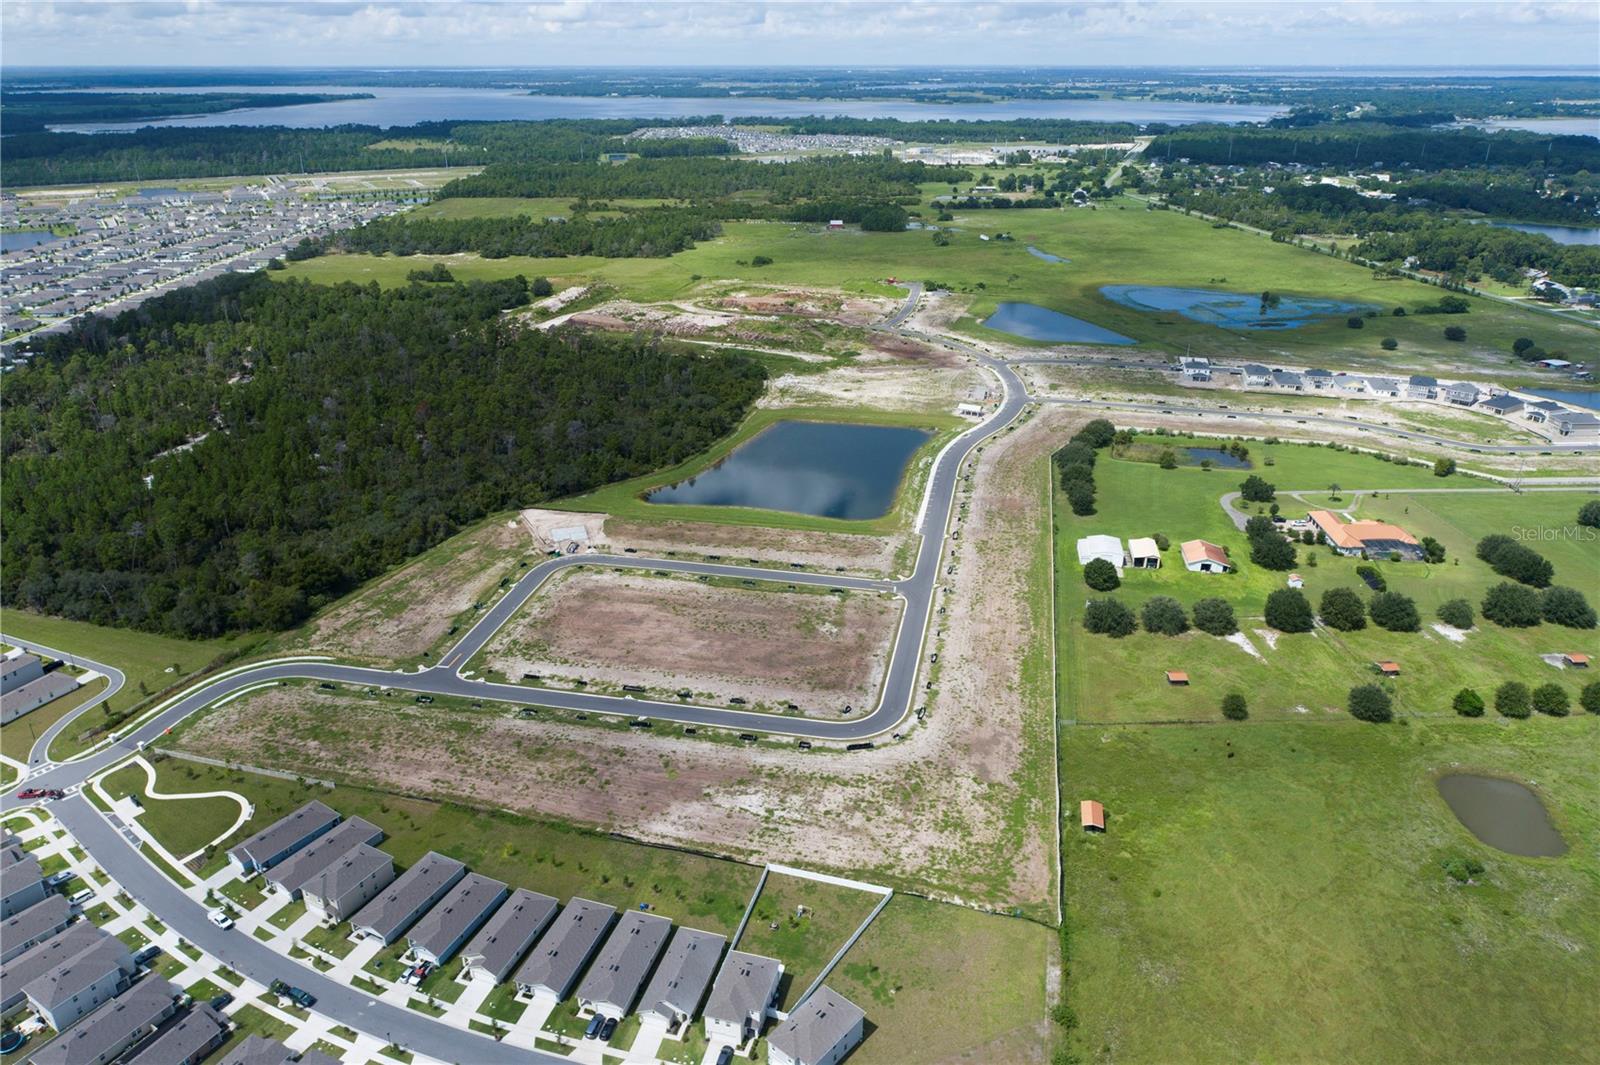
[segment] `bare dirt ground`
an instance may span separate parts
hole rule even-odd
[[[891,576],[898,544],[904,539],[851,534],[801,532],[783,529],[680,521],[647,522],[609,517],[604,525],[607,542],[617,548],[635,547],[643,555],[663,554],[669,551],[699,555],[720,554],[729,562],[788,565],[792,563],[811,568],[877,576]]]
[[[536,547],[526,527],[515,519],[500,518],[458,535],[394,571],[372,581],[288,638],[284,650],[346,657],[365,665],[388,667],[402,664],[436,647],[459,616],[492,592],[502,578],[518,572],[517,563],[528,558]]]
[[[514,683],[525,673],[538,673],[546,682],[581,679],[610,686],[639,685],[662,697],[686,689],[718,703],[741,697],[754,709],[777,711],[792,703],[808,716],[839,718],[847,705],[860,714],[876,703],[898,612],[897,600],[877,594],[785,591],[778,584],[746,588],[612,570],[577,570],[557,575],[488,643],[479,662]]]
[[[977,387],[995,388],[994,378],[966,362],[958,360],[950,369],[928,363],[910,363],[899,360],[863,360],[811,374],[785,374],[773,380],[759,404],[765,407],[804,406],[858,406],[886,410],[951,413],[970,389]]]
[[[863,326],[873,324],[893,313],[897,306],[897,301],[885,298],[864,296],[821,289],[791,289],[767,291],[737,291],[714,301],[716,305],[747,313],[770,315],[788,315],[835,321],[845,325]]]
[[[860,752],[763,746],[512,716],[502,709],[453,710],[310,688],[275,688],[237,700],[201,719],[181,737],[181,747],[200,753],[566,820],[661,843],[690,846],[749,860],[789,862],[880,878],[938,897],[1000,908],[1022,906],[1042,916],[1053,914],[1053,758],[1049,684],[1024,684],[1023,666],[1049,650],[1048,597],[1030,586],[1042,577],[1031,556],[1048,542],[1043,458],[1071,432],[1064,412],[1051,412],[988,444],[963,518],[953,593],[941,596],[941,672],[924,722],[910,727],[903,740]]]

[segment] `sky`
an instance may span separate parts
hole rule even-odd
[[[760,2],[642,3],[584,0],[544,3],[438,0],[347,2],[343,0],[135,0],[3,0],[0,4],[0,63],[10,66],[243,66],[473,67],[588,65],[1015,65],[1076,66],[1581,65],[1600,70],[1600,2],[1553,0],[1382,2],[1346,0],[1189,3],[1178,0],[1087,0],[1083,2]]]

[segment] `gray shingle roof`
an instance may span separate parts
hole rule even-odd
[[[346,896],[367,882],[370,877],[387,869],[391,878],[393,860],[390,855],[366,844],[358,844],[334,860],[331,865],[313,876],[302,885],[302,891],[330,905],[337,911]]]
[[[55,936],[27,950],[0,968],[0,982],[5,988],[5,996],[8,1001],[14,995],[20,995],[23,988],[40,976],[44,975],[75,955],[91,947],[97,942],[114,938],[89,921],[78,921]]]
[[[616,908],[574,896],[567,904],[514,977],[517,984],[534,988],[545,987],[563,999],[614,918]]]
[[[36,1053],[33,1059],[35,1065],[90,1065],[129,1045],[141,1028],[147,1030],[173,1012],[178,989],[160,977],[150,977],[70,1027],[59,1038]]]
[[[476,929],[505,895],[507,888],[505,883],[474,873],[467,873],[411,928],[408,938],[413,947],[425,951],[442,963],[470,932]]]
[[[288,1065],[292,1060],[292,1053],[284,1044],[258,1035],[252,1034],[234,1048],[218,1065]]]
[[[718,934],[687,928],[679,928],[675,932],[641,1000],[642,1010],[655,1012],[669,1019],[679,1014],[691,1017],[697,1012],[720,962],[726,937]]]
[[[500,906],[462,952],[468,965],[481,969],[494,977],[497,983],[503,981],[537,938],[549,925],[559,905],[557,900],[549,896],[519,888]]]
[[[298,841],[337,821],[340,815],[319,800],[312,800],[297,810],[287,815],[230,850],[229,854],[265,861],[293,845]]]
[[[208,1004],[202,1003],[189,1010],[187,1014],[165,1029],[126,1059],[125,1065],[167,1065],[196,1057],[227,1034],[228,1021]]]
[[[384,836],[382,829],[359,817],[352,817],[338,825],[271,869],[264,877],[268,882],[292,894],[299,891],[307,881],[327,869],[358,844],[376,845]]]
[[[465,874],[465,867],[461,862],[430,851],[352,917],[353,929],[368,929],[390,943],[420,915],[422,910]]]
[[[664,917],[631,909],[624,914],[598,954],[578,990],[579,1000],[611,1004],[626,1012],[631,1009],[651,969],[661,952],[672,929],[672,923]]]
[[[71,907],[64,896],[53,892],[42,900],[12,916],[0,926],[0,943],[9,954],[15,944],[30,944],[44,936],[62,928],[70,920]]]
[[[784,1022],[770,1034],[769,1041],[771,1046],[787,1054],[795,1061],[814,1062],[828,1055],[864,1018],[864,1012],[852,1002],[824,985],[792,1012]]]
[[[782,963],[774,959],[739,951],[730,951],[726,961],[717,976],[704,1010],[706,1017],[729,1024],[742,1025],[747,1018],[763,1014],[782,974]]]
[[[57,966],[33,979],[24,989],[29,999],[44,1008],[52,1009],[100,981],[110,972],[121,969],[131,971],[131,955],[127,947],[119,940],[109,936],[98,941],[79,953],[65,959]]]

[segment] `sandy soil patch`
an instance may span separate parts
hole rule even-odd
[[[560,292],[537,301],[532,305],[533,309],[545,313],[555,313],[589,293],[589,286],[583,285],[567,287]]]
[[[1226,641],[1235,645],[1247,653],[1257,658],[1263,658],[1260,652],[1243,632],[1236,632],[1225,637]]]
[[[775,861],[881,876],[936,897],[1052,914],[1052,811],[1051,712],[1048,696],[1023,688],[1022,662],[1048,647],[1048,617],[1034,617],[1027,587],[1029,550],[1048,530],[1041,461],[1071,431],[1063,418],[1040,418],[988,445],[965,508],[957,568],[940,623],[941,677],[929,700],[927,718],[898,741],[864,752],[744,746],[646,731],[516,718],[505,710],[457,711],[304,687],[272,689],[234,701],[200,720],[182,736],[182,746],[199,753],[567,820],[666,844],[690,846],[748,860]]]
[[[758,405],[765,407],[806,406],[854,406],[901,411],[953,413],[968,391],[976,387],[996,389],[995,378],[964,360],[949,368],[938,365],[887,360],[851,363],[813,374],[786,374],[774,379]]]
[[[1254,633],[1265,642],[1269,650],[1276,650],[1277,643],[1279,634],[1275,630],[1267,629],[1256,629]]]
[[[869,339],[869,351],[894,359],[925,363],[947,368],[961,365],[963,360],[952,351],[893,333],[873,333]]]
[[[542,551],[564,549],[574,541],[596,547],[606,547],[605,528],[607,518],[606,514],[528,508],[519,512],[519,518],[532,536],[534,542]],[[571,534],[581,527],[584,537],[575,537]]]
[[[1430,624],[1433,630],[1448,640],[1455,643],[1462,643],[1466,641],[1469,630],[1464,630],[1439,622]]]
[[[635,548],[642,556],[658,555],[673,551],[703,556],[720,553],[726,561],[743,564],[778,565],[796,564],[804,567],[876,576],[892,576],[897,546],[905,537],[888,538],[851,534],[798,532],[784,529],[678,521],[649,522],[611,517],[605,520],[604,530],[609,543],[616,549]]]
[[[754,292],[742,291],[733,293],[716,300],[714,305],[743,312],[767,315],[786,315],[835,321],[845,325],[863,326],[873,324],[891,315],[900,304],[896,300],[878,297],[869,297],[825,290],[801,289],[787,289],[775,291]]]
[[[350,658],[364,665],[387,667],[402,663],[436,647],[459,617],[489,595],[502,579],[520,573],[519,563],[529,559],[536,548],[527,528],[516,519],[499,519],[447,540],[404,566],[370,582],[314,620],[287,644],[285,649]]]
[[[685,689],[716,703],[743,697],[756,709],[778,711],[791,704],[808,716],[838,718],[847,705],[858,715],[876,704],[899,604],[886,594],[784,591],[779,584],[749,588],[615,570],[576,570],[554,577],[487,645],[479,662],[513,683],[529,672],[554,683],[578,678],[611,686],[642,685],[659,697]]]

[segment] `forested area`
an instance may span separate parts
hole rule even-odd
[[[377,254],[449,254],[472,251],[491,259],[515,256],[554,257],[589,255],[611,258],[662,257],[693,247],[694,241],[710,239],[721,231],[716,215],[699,208],[662,207],[627,212],[619,217],[599,217],[577,212],[569,219],[552,221],[527,217],[444,219],[397,215],[332,235],[311,249],[318,252],[329,250]],[[295,258],[306,257],[302,249],[296,249]]]
[[[292,625],[326,602],[496,509],[548,500],[682,461],[731,430],[763,387],[764,368],[746,357],[675,355],[635,338],[525,330],[501,322],[500,312],[527,301],[524,278],[465,285],[317,286],[232,274],[154,299],[112,320],[91,317],[72,333],[45,341],[30,364],[8,375],[0,407],[0,485],[7,522],[0,554],[0,588],[7,603],[78,619],[192,636]]]
[[[1492,132],[1475,129],[1416,129],[1364,122],[1346,122],[1300,129],[1199,125],[1170,130],[1155,138],[1145,155],[1152,160],[1186,159],[1207,164],[1257,165],[1270,162],[1346,168],[1379,166],[1423,170],[1446,170],[1492,165],[1502,167],[1534,167],[1556,173],[1600,170],[1600,140],[1587,136],[1538,134],[1507,130]]]
[[[1396,231],[1372,233],[1354,249],[1356,256],[1382,262],[1401,262],[1414,255],[1420,267],[1469,278],[1481,274],[1509,283],[1520,281],[1524,268],[1541,268],[1563,284],[1600,289],[1600,246],[1559,244],[1548,237],[1495,226],[1457,222],[1438,222],[1428,225]]]

